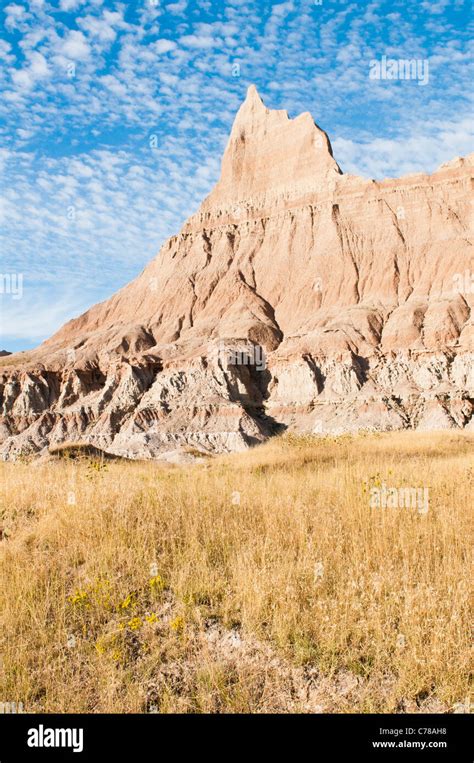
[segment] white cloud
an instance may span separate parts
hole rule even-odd
[[[115,76],[111,75],[105,75],[99,79],[108,89],[116,95],[120,97],[124,97],[127,93],[127,89]]]
[[[27,16],[27,12],[25,7],[20,5],[14,4],[10,4],[3,9],[6,15],[5,25],[6,29],[13,30],[19,26],[19,22],[26,20]]]
[[[202,35],[196,35],[193,34],[189,35],[181,36],[180,41],[184,46],[193,48],[202,49],[208,49],[214,47],[217,43],[217,41],[211,37]]]
[[[30,70],[32,75],[35,79],[45,77],[49,75],[49,69],[45,57],[39,52],[35,51],[30,54]]]
[[[16,131],[18,136],[21,140],[28,140],[35,134],[34,130],[27,130],[20,128]]]
[[[12,46],[6,41],[0,39],[0,59],[1,59],[7,62],[11,62],[14,61],[14,56],[11,55]]]
[[[165,10],[170,13],[179,15],[184,13],[188,5],[187,0],[180,0],[179,2],[173,3],[166,5]]]
[[[116,39],[117,35],[116,29],[128,29],[129,25],[124,22],[122,13],[108,11],[104,11],[101,18],[89,15],[83,18],[77,19],[78,25],[88,33],[92,37],[96,37],[102,42],[110,43]]]
[[[22,90],[27,90],[31,89],[37,80],[47,77],[50,73],[50,71],[45,58],[41,53],[35,51],[27,53],[30,64],[29,68],[19,69],[13,69],[12,74],[12,80],[15,85]]]
[[[60,46],[60,52],[67,57],[74,60],[85,60],[90,54],[90,48],[82,32],[78,31],[72,30]]]
[[[62,11],[69,12],[75,10],[79,7],[84,4],[85,0],[60,0],[60,7]]]
[[[434,122],[424,134],[408,127],[403,134],[391,139],[376,138],[366,143],[360,143],[349,139],[337,138],[332,143],[335,158],[345,172],[352,174],[361,174],[367,177],[378,179],[425,171],[433,172],[442,164],[458,156],[465,156],[473,151],[474,139],[474,129],[471,119],[464,119],[457,122]]]
[[[29,89],[33,86],[34,80],[30,70],[24,69],[19,70],[13,70],[12,75],[12,80],[16,86],[22,89]]]
[[[153,49],[157,52],[155,53],[161,54],[169,52],[176,49],[177,47],[176,43],[170,40],[164,38],[157,41],[153,44]]]
[[[420,4],[422,8],[429,13],[437,15],[443,14],[451,3],[451,0],[438,0],[436,3],[435,0],[426,0]]]
[[[51,295],[35,281],[29,280],[27,272],[23,279],[23,294],[20,300],[9,300],[7,306],[4,299],[1,307],[0,338],[7,337],[11,340],[29,340],[38,343],[55,332],[73,315],[79,315],[88,307],[87,298],[79,293],[73,291],[67,281],[57,287],[55,294],[55,299],[51,301]]]
[[[272,15],[277,16],[283,16],[295,10],[295,8],[292,2],[286,2],[282,3],[273,5],[272,10]]]

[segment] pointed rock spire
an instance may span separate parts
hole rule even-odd
[[[263,105],[263,101],[255,85],[251,84],[247,89],[246,102],[252,102],[259,103]]]
[[[248,87],[246,97],[242,103],[236,115],[233,126],[231,135],[235,132],[242,128],[249,130],[255,125],[258,120],[264,118],[269,112],[257,90],[256,86],[252,84]]]
[[[248,88],[245,100],[243,104],[242,103],[242,108],[252,109],[253,110],[262,109],[267,110],[263,101],[255,85],[251,84]]]
[[[266,107],[254,84],[248,88],[246,97],[236,116],[222,162],[220,180],[208,198],[208,205],[227,203],[246,199],[250,200],[257,195],[278,192],[310,191],[329,175],[342,174],[333,157],[328,136],[315,124],[308,111],[291,120],[285,110],[271,110]]]

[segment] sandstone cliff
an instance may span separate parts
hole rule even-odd
[[[188,444],[209,451],[236,450],[260,441],[284,428],[322,433],[367,429],[474,427],[474,300],[471,197],[474,155],[447,163],[432,175],[419,174],[377,182],[343,174],[334,159],[328,137],[306,112],[291,121],[285,112],[267,110],[253,86],[236,117],[224,156],[220,181],[178,235],[167,240],[157,256],[133,282],[64,327],[34,351],[2,358],[0,369],[0,452],[3,459],[40,451],[61,441],[87,441],[114,453],[135,457],[160,457]]]

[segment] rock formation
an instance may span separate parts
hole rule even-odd
[[[185,446],[216,452],[245,448],[286,428],[323,434],[361,429],[440,428],[474,428],[474,287],[470,200],[474,155],[445,164],[432,175],[416,174],[380,182],[343,174],[332,155],[329,139],[306,112],[291,120],[285,111],[268,110],[252,85],[236,117],[225,153],[219,182],[179,233],[165,242],[158,255],[131,284],[67,324],[34,351],[4,357],[0,365],[0,451],[3,458],[44,451],[50,444],[84,441],[116,454],[132,457],[170,457]]]

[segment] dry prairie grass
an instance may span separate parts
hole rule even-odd
[[[253,451],[177,468],[145,462],[92,462],[17,463],[0,465],[5,539],[1,542],[2,612],[0,701],[22,702],[27,711],[66,712],[223,712],[319,711],[360,712],[449,711],[468,696],[469,654],[469,512],[473,485],[472,454],[473,437],[466,434],[395,433],[341,438],[280,437]],[[381,481],[393,486],[428,486],[429,510],[425,516],[412,509],[370,508],[367,488]]]

